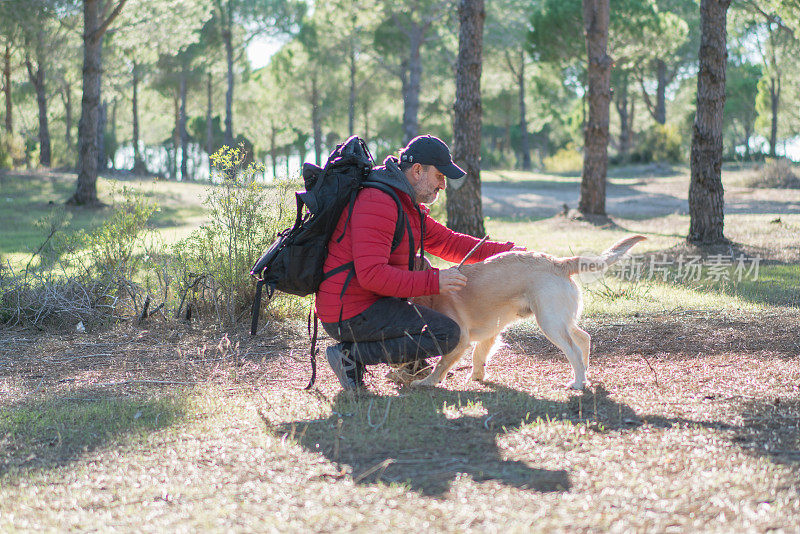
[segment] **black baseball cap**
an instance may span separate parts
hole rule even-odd
[[[443,141],[436,137],[429,135],[423,135],[413,138],[400,152],[400,162],[419,163],[423,165],[432,165],[436,167],[438,171],[445,175],[456,187],[460,185],[466,174],[464,170],[459,167],[453,162],[449,147]]]

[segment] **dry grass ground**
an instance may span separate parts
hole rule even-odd
[[[184,324],[126,328],[96,335],[32,336],[22,333],[5,336],[0,344],[3,404],[0,420],[0,530],[199,530],[366,530],[397,528],[420,530],[601,531],[612,530],[795,531],[800,521],[800,370],[798,313],[769,316],[697,313],[640,317],[623,322],[593,319],[586,324],[595,341],[591,389],[578,394],[563,389],[571,374],[565,359],[531,325],[521,324],[506,333],[506,345],[493,360],[488,384],[467,383],[468,367],[460,366],[438,391],[408,391],[386,381],[379,366],[368,379],[371,392],[359,397],[343,394],[327,366],[321,365],[317,391],[300,390],[309,373],[301,337],[273,326],[253,340],[244,331],[225,337]]]
[[[532,323],[520,323],[507,331],[484,384],[468,382],[469,368],[464,360],[437,390],[411,391],[388,382],[380,365],[367,378],[370,392],[357,396],[344,394],[323,359],[316,390],[302,391],[309,374],[303,324],[271,322],[253,339],[244,328],[224,333],[212,327],[159,318],[86,333],[0,331],[0,531],[352,531],[401,530],[545,532],[797,532],[800,524],[800,340],[797,277],[799,214],[761,212],[729,214],[727,232],[747,255],[765,258],[764,279],[736,284],[678,284],[660,281],[587,286],[586,330],[593,336],[592,387],[580,393],[564,389],[572,374],[569,364]],[[559,254],[603,248],[628,231],[645,232],[650,239],[640,249],[646,255],[693,253],[679,245],[689,219],[679,213],[648,218],[618,218],[616,227],[600,228],[556,216],[535,222],[498,219],[489,222],[491,235],[519,239],[534,248]],[[766,201],[776,203],[783,193],[772,191]]]

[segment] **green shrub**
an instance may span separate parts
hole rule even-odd
[[[26,160],[26,147],[24,138],[16,134],[4,133],[0,135],[0,168],[9,169],[15,168],[23,164]]]
[[[254,181],[254,176],[263,171],[259,163],[246,163],[247,155],[242,144],[235,148],[223,147],[212,156],[213,169],[211,178],[220,185],[212,187],[204,203],[208,206],[210,221],[174,246],[176,289],[182,300],[193,297],[196,303],[212,311],[220,324],[233,324],[244,311],[248,310],[254,295],[254,286],[249,271],[256,259],[274,239],[278,231],[290,225],[294,216],[294,204],[287,203],[290,182],[281,182],[269,188]]]
[[[571,144],[566,147],[559,149],[556,153],[543,159],[543,166],[548,172],[557,173],[572,173],[581,171],[583,164],[583,155]]]
[[[90,232],[81,232],[80,239],[88,251],[91,262],[91,266],[100,277],[108,276],[133,280],[141,264],[141,256],[135,253],[137,246],[141,246],[148,229],[147,224],[150,218],[157,209],[156,205],[151,203],[140,193],[125,187],[122,190],[122,202],[114,205],[111,214],[100,227]]]
[[[656,124],[649,129],[641,136],[636,149],[631,155],[631,161],[643,163],[660,162],[678,163],[684,160],[684,155],[685,151],[681,135],[676,126],[669,124]]]

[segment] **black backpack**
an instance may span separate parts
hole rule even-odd
[[[327,247],[343,210],[349,205],[348,223],[357,193],[364,187],[372,187],[384,191],[394,199],[398,210],[397,223],[393,237],[391,251],[395,250],[401,241],[406,227],[411,238],[410,226],[397,194],[391,186],[380,182],[367,180],[375,163],[365,142],[357,136],[352,136],[332,152],[323,168],[304,162],[302,172],[305,190],[295,193],[297,209],[295,223],[278,234],[275,240],[253,266],[250,274],[258,280],[252,311],[251,335],[256,335],[261,304],[262,288],[266,287],[267,294],[270,299],[276,289],[293,295],[304,296],[315,293],[324,279],[340,272],[349,271],[342,295],[355,272],[352,261],[328,272],[323,272],[323,266],[327,253]],[[307,389],[314,385],[316,368],[315,362],[317,325],[315,316],[312,335],[311,326],[313,307],[308,320],[309,334],[311,338],[312,377]],[[414,268],[414,245],[410,243],[409,268]],[[337,239],[341,240],[345,236],[343,231]]]

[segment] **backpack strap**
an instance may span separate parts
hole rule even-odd
[[[319,351],[316,347],[318,328],[318,317],[314,309],[314,306],[311,306],[307,321],[308,332],[311,344],[310,347],[310,356],[312,372],[309,383],[304,389],[309,390],[314,386],[316,378],[316,358]],[[312,330],[312,314],[313,316],[313,333]]]

